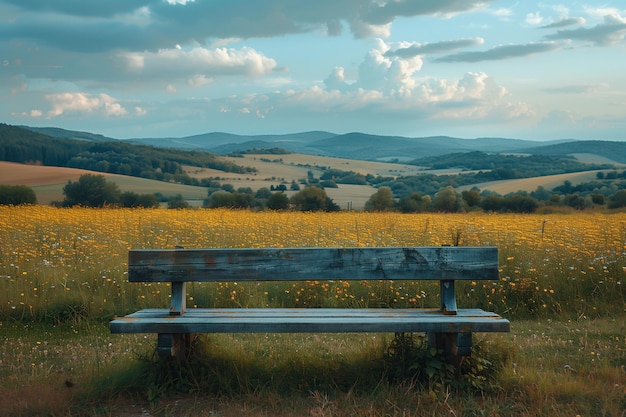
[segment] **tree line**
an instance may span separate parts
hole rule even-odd
[[[273,192],[266,188],[262,188],[254,192],[251,188],[247,187],[236,190],[228,183],[217,189],[211,189],[203,203],[203,207],[212,208],[257,209],[283,210],[292,209],[304,211],[339,211],[339,207],[326,193],[323,189],[315,186],[307,187],[289,197],[282,191]],[[158,194],[140,194],[128,191],[122,192],[114,182],[108,181],[103,175],[95,174],[84,174],[76,181],[69,181],[63,188],[64,200],[52,204],[61,207],[72,207],[76,206],[91,207],[107,207],[141,208],[159,207],[164,202],[171,209],[191,208],[189,204],[180,194],[167,198]],[[0,205],[36,204],[36,195],[30,187],[24,186],[18,186],[0,185]],[[220,186],[214,182],[213,187]]]
[[[571,190],[577,187],[588,188],[583,184],[574,187],[566,180],[563,185],[556,187],[550,192],[541,187],[530,193],[522,192],[512,193],[504,196],[475,188],[458,193],[451,185],[440,189],[433,197],[415,192],[407,196],[395,198],[391,189],[384,186],[371,195],[365,205],[365,211],[396,211],[406,213],[433,212],[455,212],[474,211],[532,213],[541,207],[554,206],[566,206],[580,211],[590,207],[605,207],[615,209],[626,207],[626,180],[619,183],[620,189],[606,199],[603,194],[591,194],[583,198],[578,193],[559,194],[559,190]],[[249,187],[242,187],[236,190],[229,184],[221,185],[214,180],[202,207],[265,210],[339,211],[340,207],[329,197],[324,189],[316,185],[309,185],[288,197],[283,190],[274,191],[264,187],[254,191]],[[171,209],[190,208],[189,204],[180,194],[167,198],[159,194],[140,194],[128,191],[122,192],[114,182],[107,181],[104,176],[96,174],[84,174],[76,181],[69,181],[63,188],[64,201],[52,203],[62,207],[82,206],[89,207],[158,207],[165,203]],[[0,205],[36,204],[36,196],[33,190],[26,186],[0,185]],[[626,170],[622,175],[626,177]]]
[[[235,164],[207,152],[199,151],[189,151],[126,143],[122,141],[106,141],[100,142],[55,138],[25,129],[0,123],[0,161],[85,169],[97,172],[120,174],[169,182],[201,186],[203,181],[191,177],[184,172],[183,165],[216,169],[227,172],[242,173],[255,173],[256,169]]]
[[[618,191],[606,198],[601,194],[591,194],[586,197],[573,193],[564,195],[557,192],[550,192],[541,187],[530,193],[524,192],[511,193],[504,196],[488,191],[481,191],[475,188],[457,193],[453,187],[448,186],[438,191],[433,197],[415,192],[409,195],[396,199],[389,187],[380,187],[368,200],[365,205],[365,211],[397,211],[405,213],[432,212],[460,212],[481,210],[488,212],[501,212],[532,213],[543,207],[568,207],[572,209],[579,210],[595,207],[605,207],[611,209],[617,209],[626,207],[626,181]]]

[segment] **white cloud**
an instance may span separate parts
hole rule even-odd
[[[255,95],[243,97],[232,97],[220,100],[219,108],[234,112],[246,112],[252,116],[261,114],[265,117],[273,116],[283,118],[288,114],[304,113],[313,120],[324,115],[339,115],[346,119],[367,119],[381,117],[392,118],[444,120],[456,121],[507,120],[533,116],[533,110],[526,104],[512,101],[507,90],[484,73],[467,73],[459,80],[451,80],[431,78],[423,79],[413,79],[413,83],[407,83],[405,79],[395,90],[388,91],[368,89],[356,85],[352,88],[341,91],[337,89],[323,89],[317,86],[305,89]],[[338,76],[342,71],[338,70],[333,73]]]
[[[347,86],[345,79],[345,69],[342,67],[335,67],[329,76],[324,80],[324,84],[331,90],[336,90],[343,89]]]
[[[542,24],[544,20],[539,11],[534,13],[528,13],[525,20],[526,23],[532,26],[537,26]]]
[[[44,97],[52,104],[52,108],[47,114],[47,118],[54,118],[69,113],[94,114],[98,114],[106,116],[123,116],[128,114],[127,110],[114,98],[106,94],[68,93],[49,94]]]
[[[512,14],[514,14],[512,10],[508,8],[497,8],[499,9],[492,10],[491,13],[496,16],[503,20],[510,20],[508,19],[514,15]]]
[[[214,76],[227,76],[238,75],[259,77],[272,72],[277,66],[276,61],[261,54],[251,48],[244,47],[240,49],[224,48],[209,49],[201,47],[196,47],[190,50],[183,50],[180,46],[172,49],[162,49],[155,52],[127,53],[122,55],[129,71],[141,73],[143,77],[189,78],[194,79],[201,77],[208,79]]]
[[[195,75],[188,78],[187,83],[189,86],[194,87],[200,87],[211,83],[215,80],[213,78],[207,77],[204,75]]]
[[[423,62],[421,56],[417,55],[405,58],[389,54],[390,46],[379,38],[374,47],[368,52],[359,66],[358,80],[351,84],[346,83],[343,73],[343,69],[335,69],[325,82],[328,87],[343,90],[354,90],[358,88],[381,91],[386,94],[410,94],[410,90],[414,88],[415,83],[414,74],[422,68]]]
[[[353,34],[356,38],[360,38],[377,37],[388,38],[390,35],[391,23],[380,25],[372,25],[357,19],[350,21],[350,29]]]
[[[392,112],[414,118],[417,111],[423,118],[456,120],[464,118],[477,120],[488,118],[519,118],[533,113],[527,105],[510,101],[510,95],[504,87],[499,85],[484,72],[468,72],[459,80],[442,79],[418,76],[423,64],[421,57],[417,55],[404,58],[390,53],[390,46],[379,38],[372,49],[366,54],[358,68],[358,78],[348,83],[344,67],[335,67],[324,81],[325,89],[318,86],[304,89],[248,96],[244,99],[240,97],[232,97],[222,103],[221,107],[234,111],[243,109],[253,114],[261,112],[264,116],[273,113],[295,112],[299,107],[311,113],[322,113],[341,114],[347,118],[366,117],[372,113],[388,114]]]
[[[204,44],[222,39],[237,38],[241,39],[277,37],[308,32],[324,32],[334,37],[341,33],[344,21],[356,37],[387,37],[394,21],[399,17],[434,16],[447,18],[463,13],[469,13],[484,8],[496,0],[440,0],[436,1],[410,0],[403,1],[359,0],[323,1],[297,0],[237,0],[223,1],[155,0],[90,2],[70,1],[5,0],[16,10],[13,24],[0,28],[0,36],[5,39],[27,39],[65,51],[92,52],[97,51],[119,51],[136,52],[183,45]]]
[[[596,7],[586,6],[584,9],[587,14],[591,17],[601,20],[606,18],[607,16],[615,19],[622,22],[623,24],[626,20],[622,16],[626,11],[626,10],[623,11],[616,8],[604,7]]]

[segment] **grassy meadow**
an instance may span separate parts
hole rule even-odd
[[[625,416],[626,403],[626,290],[626,213],[530,214],[446,214],[253,212],[221,210],[196,210],[64,209],[33,205],[29,207],[0,207],[0,408],[10,416],[43,415],[320,415],[416,416],[423,415]],[[127,253],[130,248],[309,246],[422,246],[447,244],[466,246],[495,245],[500,251],[500,280],[496,282],[469,282],[457,286],[459,308],[477,307],[494,311],[512,320],[512,333],[485,336],[477,335],[477,358],[489,362],[470,362],[475,369],[487,367],[495,372],[477,374],[478,386],[461,388],[408,378],[390,378],[389,347],[394,335],[203,335],[191,370],[159,372],[168,366],[153,359],[155,335],[110,335],[107,319],[148,307],[165,307],[168,303],[168,284],[129,284],[126,277]],[[438,307],[438,287],[429,282],[387,282],[372,283],[338,282],[196,284],[188,286],[188,306],[209,307],[332,307]]]

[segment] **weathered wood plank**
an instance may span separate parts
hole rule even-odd
[[[373,315],[391,317],[401,316],[406,317],[421,317],[442,316],[441,311],[435,308],[425,309],[401,309],[379,308],[240,308],[192,308],[187,310],[186,315],[190,317],[229,317],[242,314],[246,316],[263,318],[300,317],[304,315],[321,318],[342,316],[347,318],[362,317],[369,317]],[[169,316],[169,310],[161,308],[151,308],[140,310],[127,316],[135,318],[146,317],[165,318]],[[459,315],[467,317],[495,317],[496,313],[485,311],[481,309],[461,309]]]
[[[498,280],[498,260],[496,247],[379,247],[375,248],[271,248],[131,250],[129,254],[129,282],[241,281],[280,281],[326,279],[357,280]]]
[[[496,314],[477,309],[460,309],[455,316],[444,315],[437,309],[420,310],[412,309],[190,309],[182,316],[170,316],[168,309],[148,309],[111,321],[110,328],[112,333],[260,333],[356,332],[438,332],[442,333],[499,332],[509,332],[510,323]]]

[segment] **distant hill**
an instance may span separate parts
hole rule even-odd
[[[89,141],[96,142],[100,142],[115,141],[116,139],[106,137],[102,135],[98,134],[88,133],[90,132],[73,131],[52,127],[43,127],[43,128],[23,126],[18,126],[18,127],[29,130],[48,136],[61,139],[68,139]]]
[[[183,165],[218,169],[228,172],[253,173],[254,170],[225,160],[221,157],[205,151],[192,151],[137,144],[76,132],[83,135],[82,139],[69,139],[76,134],[60,129],[43,129],[33,130],[0,123],[0,161],[4,161],[47,166],[53,166],[84,169],[107,173],[128,175],[169,182],[193,183],[193,179],[184,173]],[[63,137],[53,137],[41,132],[46,131]]]
[[[442,187],[481,187],[515,191],[520,189],[533,191],[538,185],[554,186],[560,181],[590,181],[599,171],[617,170],[615,163],[626,164],[626,142],[560,140],[547,142],[537,142],[517,139],[493,138],[464,139],[442,136],[415,138],[373,135],[356,132],[338,135],[328,132],[316,131],[282,135],[236,135],[218,132],[179,138],[151,138],[120,140],[85,132],[77,132],[56,128],[24,128],[0,123],[0,160],[27,164],[34,168],[22,167],[28,175],[34,175],[36,165],[73,168],[126,176],[116,181],[129,181],[130,187],[139,188],[148,182],[131,181],[130,176],[159,181],[169,184],[214,188],[216,178],[224,184],[256,190],[262,187],[270,188],[279,184],[317,184],[321,181],[328,182],[328,196],[345,205],[361,208],[377,187],[384,186],[391,188],[398,199],[416,193],[433,197]],[[48,184],[38,180],[38,197],[54,191],[58,197],[63,183]],[[185,198],[197,199],[197,188],[185,190]],[[273,155],[260,157],[250,149],[266,149]],[[11,181],[22,181],[9,166]],[[38,169],[51,179],[53,170]],[[149,186],[160,188],[154,181]],[[283,149],[293,153],[282,153]]]
[[[619,163],[626,164],[626,142],[596,141],[575,141],[566,143],[552,144],[536,147],[532,147],[521,149],[521,152],[546,155],[551,156],[562,156],[578,154],[594,154]]]
[[[213,132],[185,137],[139,138],[125,140],[121,142],[184,150],[198,150],[220,155],[226,155],[253,149],[281,148],[296,153],[373,161],[394,160],[405,161],[448,154],[478,151],[488,153],[510,153],[554,156],[587,155],[604,158],[606,162],[626,163],[626,142],[617,142],[565,139],[541,142],[518,139],[491,137],[468,139],[440,136],[410,138],[406,137],[373,135],[357,132],[338,134],[322,131],[312,131],[299,133],[276,135],[239,135],[221,132]],[[48,127],[44,128],[26,128],[32,131],[57,138],[99,142],[117,140],[100,135]]]
[[[317,141],[311,144],[309,148],[323,151],[325,155],[355,159],[376,160],[393,159],[408,160],[454,153],[477,151],[494,153],[511,152],[516,152],[521,148],[527,148],[537,142],[516,139],[492,138],[463,139],[444,136],[438,136],[415,138],[410,138],[394,136],[381,136],[364,134],[355,132]]]
[[[128,139],[127,141],[133,143],[175,148],[192,150],[193,149],[208,151],[219,154],[224,154],[251,149],[250,143],[262,143],[268,145],[262,147],[282,147],[294,152],[299,152],[304,149],[310,143],[332,137],[337,136],[333,133],[318,131],[312,131],[302,133],[279,135],[238,135],[220,132],[215,132],[191,136],[176,138],[140,138]]]

